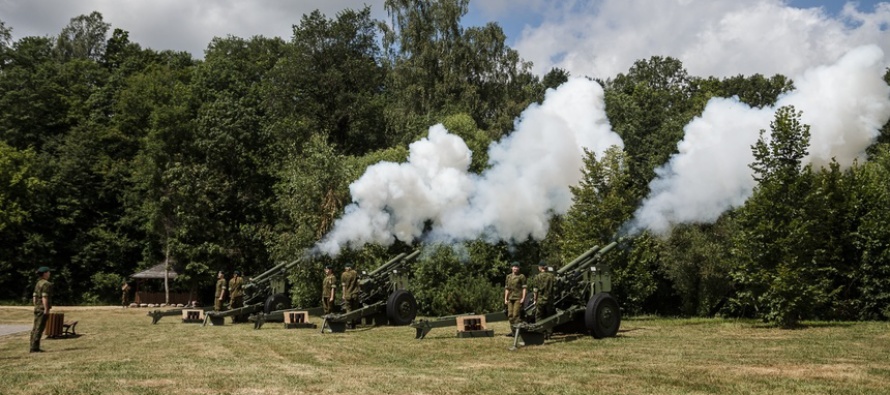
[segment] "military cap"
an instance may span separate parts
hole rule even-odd
[[[539,267],[547,267],[547,263],[543,261],[540,261],[538,264]]]
[[[352,263],[348,262],[347,261],[344,265],[345,268],[351,268],[353,267]]]
[[[235,275],[239,275],[240,277],[241,273],[241,272],[237,270],[235,270],[234,273]]]
[[[515,261],[511,263],[511,267],[520,267],[520,263],[516,261]]]
[[[52,270],[48,267],[46,266],[42,266],[38,268],[36,272],[39,274],[43,274],[44,273],[49,272]]]
[[[326,265],[325,264],[324,269],[329,270],[333,269],[332,268],[332,266],[330,265]]]

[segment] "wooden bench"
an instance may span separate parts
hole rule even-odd
[[[78,321],[75,321],[71,322],[65,322],[61,325],[63,329],[62,336],[76,336],[76,327],[78,323]]]

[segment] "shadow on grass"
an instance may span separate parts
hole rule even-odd
[[[72,339],[79,338],[83,336],[82,334],[67,334],[69,335],[64,335],[52,337],[47,337],[43,339],[45,340],[49,340],[54,341]]]
[[[834,322],[826,321],[824,322],[803,322],[788,326],[779,326],[769,323],[761,323],[753,324],[751,328],[762,329],[779,329],[795,331],[800,330],[823,328],[842,328],[851,327],[858,324],[855,322],[838,321]]]

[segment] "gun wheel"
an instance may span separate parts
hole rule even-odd
[[[284,294],[275,294],[267,297],[264,306],[263,313],[268,314],[273,311],[283,310],[291,308],[291,303],[289,298]]]
[[[619,307],[617,302],[612,296],[607,293],[600,293],[593,296],[587,303],[585,315],[585,325],[594,338],[614,337],[617,334],[620,324],[621,319]]]
[[[397,290],[388,297],[386,308],[387,317],[392,325],[401,326],[410,324],[416,318],[417,310],[417,303],[415,297],[408,290]]]

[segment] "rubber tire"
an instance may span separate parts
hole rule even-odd
[[[264,313],[268,314],[273,311],[291,309],[291,303],[290,299],[284,294],[274,294],[267,297],[264,306]]]
[[[621,319],[621,315],[618,303],[609,293],[599,293],[590,298],[587,304],[585,314],[585,325],[593,337],[597,339],[608,337],[612,337],[616,335],[620,326]]]
[[[386,305],[386,315],[391,325],[400,326],[407,325],[413,322],[417,314],[417,303],[413,294],[406,290],[395,290],[388,298]]]

